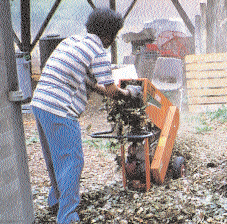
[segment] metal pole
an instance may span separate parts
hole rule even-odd
[[[0,174],[1,178],[0,187],[0,223],[24,224],[22,223],[32,224],[34,220],[34,213],[28,165],[28,160],[26,152],[25,140],[22,116],[20,103],[10,102],[9,97],[10,93],[18,93],[18,82],[15,55],[13,41],[13,32],[11,20],[10,5],[10,0],[1,0],[0,3],[0,79],[0,147],[1,151],[0,156]]]
[[[138,0],[133,0],[133,1],[125,14],[123,18],[125,21],[126,18],[133,8],[137,1]]]
[[[201,54],[201,17],[200,15],[196,15],[195,18],[195,54]]]
[[[111,46],[111,63],[113,64],[117,64],[117,43],[118,42],[114,41]],[[116,10],[116,4],[115,0],[110,0],[110,9],[114,10],[115,12]]]
[[[13,32],[13,38],[15,42],[20,50],[21,52],[23,49],[23,48],[22,44],[14,31]]]
[[[115,0],[110,0],[110,9],[114,10],[115,12],[116,10],[116,4]]]
[[[201,28],[200,26],[201,30],[201,54],[206,54],[207,52],[207,28],[206,30],[207,12],[206,14],[207,8],[206,3],[200,3],[201,20]]]
[[[30,0],[21,0],[21,33],[22,51],[25,52],[29,52],[30,54],[31,35],[30,26]]]
[[[178,0],[171,0],[177,10],[184,22],[188,29],[194,37],[195,29],[195,28],[188,16],[181,5]]]
[[[92,8],[95,9],[96,7],[93,2],[92,0],[87,0],[87,1]]]
[[[207,53],[216,53],[216,44],[217,26],[217,17],[216,12],[217,4],[217,0],[207,0],[207,21],[206,25],[207,33]]]

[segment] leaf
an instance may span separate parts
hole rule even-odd
[[[89,132],[91,130],[92,126],[90,123],[86,128],[86,131]]]

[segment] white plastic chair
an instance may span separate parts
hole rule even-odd
[[[181,59],[174,58],[168,57],[159,57],[156,61],[153,75],[152,79],[152,83],[156,88],[162,92],[168,97],[168,92],[174,92],[175,93],[172,100],[170,96],[170,101],[174,104],[179,107],[179,110],[181,110],[181,107],[183,95],[183,63]]]

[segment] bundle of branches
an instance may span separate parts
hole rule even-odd
[[[132,134],[137,134],[143,131],[148,121],[148,119],[145,110],[146,106],[143,102],[142,100],[123,100],[125,99],[118,100],[114,100],[109,98],[105,98],[104,101],[106,110],[108,115],[107,116],[107,121],[111,123],[116,131],[117,135],[124,135],[129,133]]]

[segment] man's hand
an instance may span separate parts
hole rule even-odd
[[[113,83],[113,84],[106,85],[104,86],[100,86],[96,84],[95,89],[95,91],[99,93],[100,94],[107,96],[114,99],[121,99],[130,100],[128,99],[137,100],[142,100],[142,90],[141,86],[137,86],[129,85],[125,88],[127,89],[122,89],[118,87]]]
[[[118,87],[113,83],[114,84],[106,85],[105,86],[106,92],[106,96],[107,96],[114,99],[118,99],[127,98],[130,94],[128,90],[122,89]]]
[[[129,95],[130,101],[132,108],[138,108],[142,107],[143,103],[143,99],[142,88],[141,86],[128,85],[126,88],[127,91],[129,91]]]
[[[128,85],[126,88],[126,90],[128,90],[132,99],[141,98],[142,98],[142,87],[140,86]]]

